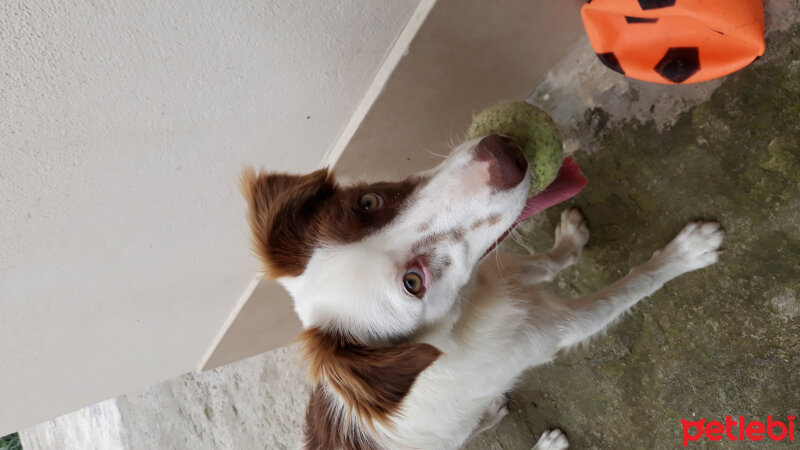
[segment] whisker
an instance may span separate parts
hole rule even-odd
[[[454,125],[452,121],[448,131],[448,142],[451,149],[455,148],[457,145],[453,135]]]
[[[509,235],[515,242],[526,250],[527,250],[529,254],[534,254],[535,251],[530,243],[530,239],[527,239],[522,233],[518,231],[515,228],[510,230]]]
[[[475,307],[468,298],[465,297],[461,295],[458,296],[459,300],[457,300],[461,303],[465,304],[470,307],[473,308]]]
[[[423,147],[422,149],[426,152],[432,155],[443,158],[444,159],[449,158],[447,157],[449,156],[436,153],[428,149]]]
[[[511,229],[512,230],[509,230],[508,236],[517,244],[523,247],[524,247],[523,243],[519,240],[523,238],[517,234],[515,234],[515,230]]]
[[[501,261],[499,255],[499,244],[500,242],[498,237],[495,241],[494,249],[493,251],[495,255],[496,263],[498,271],[498,273],[502,273],[504,269],[504,268],[501,263]]]

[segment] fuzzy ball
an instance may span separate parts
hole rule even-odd
[[[530,193],[535,194],[540,192],[552,182],[556,177],[563,161],[562,139],[557,127],[551,117],[540,109],[526,102],[507,102],[490,106],[474,116],[472,123],[467,133],[467,139],[474,139],[495,133],[507,136],[515,140],[522,150],[532,171]]]

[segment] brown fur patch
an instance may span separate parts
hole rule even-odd
[[[253,236],[253,247],[264,264],[267,275],[273,278],[301,275],[315,248],[326,243],[342,243],[355,242],[389,223],[399,213],[405,201],[422,180],[410,179],[397,183],[360,184],[348,187],[341,187],[336,183],[334,175],[325,168],[306,175],[293,175],[274,173],[257,173],[252,169],[246,169],[241,176],[240,188],[248,203],[248,220]],[[383,207],[366,210],[359,208],[359,199],[366,193],[378,193],[383,199]]]
[[[455,228],[457,229],[453,229],[450,236],[450,240],[454,242],[459,242],[463,240],[466,235],[466,231],[462,228]]]
[[[421,233],[429,230],[433,223],[433,219],[428,219],[427,221],[422,224],[418,226],[417,231]]]
[[[486,223],[485,219],[477,219],[470,227],[470,229],[473,230],[477,229],[481,227]]]
[[[466,234],[466,229],[459,227],[448,231],[444,231],[431,234],[425,236],[413,244],[409,253],[411,256],[416,255],[430,248],[443,241],[448,240],[455,242],[459,242],[465,238]]]
[[[333,449],[354,450],[370,450],[378,448],[377,444],[358,429],[356,423],[348,420],[347,416],[337,409],[333,401],[326,393],[322,385],[318,384],[312,392],[306,413],[306,418],[304,430],[305,448],[311,450]]]
[[[488,225],[492,226],[497,224],[503,217],[499,214],[494,214],[482,219],[476,220],[470,227],[471,231],[484,226],[488,224]]]
[[[434,362],[442,354],[438,349],[428,344],[420,343],[407,343],[384,347],[365,346],[347,338],[313,327],[302,331],[300,338],[303,353],[310,365],[309,370],[313,379],[319,383],[325,383],[342,398],[348,408],[360,418],[362,422],[369,425],[377,421],[385,422],[391,414],[397,412],[401,402],[408,393],[419,374]]]
[[[443,257],[440,261],[434,264],[429,264],[429,268],[432,276],[434,280],[441,278],[447,268],[451,265],[451,261],[449,257]]]

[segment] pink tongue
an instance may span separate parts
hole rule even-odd
[[[523,210],[516,220],[515,225],[550,207],[565,201],[575,196],[586,186],[587,180],[581,172],[577,162],[571,158],[566,158],[563,162],[556,179],[552,183],[540,193],[528,199]],[[484,253],[484,257],[497,247],[497,245],[509,234],[510,228]]]
[[[577,162],[572,158],[567,157],[563,162],[556,179],[546,188],[538,194],[528,199],[523,210],[517,219],[516,224],[521,222],[550,207],[565,201],[577,195],[587,184],[587,180],[581,172]]]

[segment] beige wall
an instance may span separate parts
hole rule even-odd
[[[306,171],[316,168],[334,146],[367,93],[399,36],[418,6],[418,0],[373,1],[339,0],[334,2],[265,0],[199,1],[103,1],[7,0],[0,3],[0,359],[0,436],[45,419],[194,369],[233,310],[257,266],[248,248],[248,235],[235,179],[246,162],[279,170]]]
[[[408,55],[397,67],[382,93],[352,139],[336,166],[339,172],[370,177],[404,177],[439,163],[442,154],[448,154],[452,146],[462,139],[473,113],[500,100],[524,100],[553,65],[562,59],[567,49],[583,32],[580,15],[581,0],[500,0],[488,2],[483,0],[439,0],[410,46]]]

